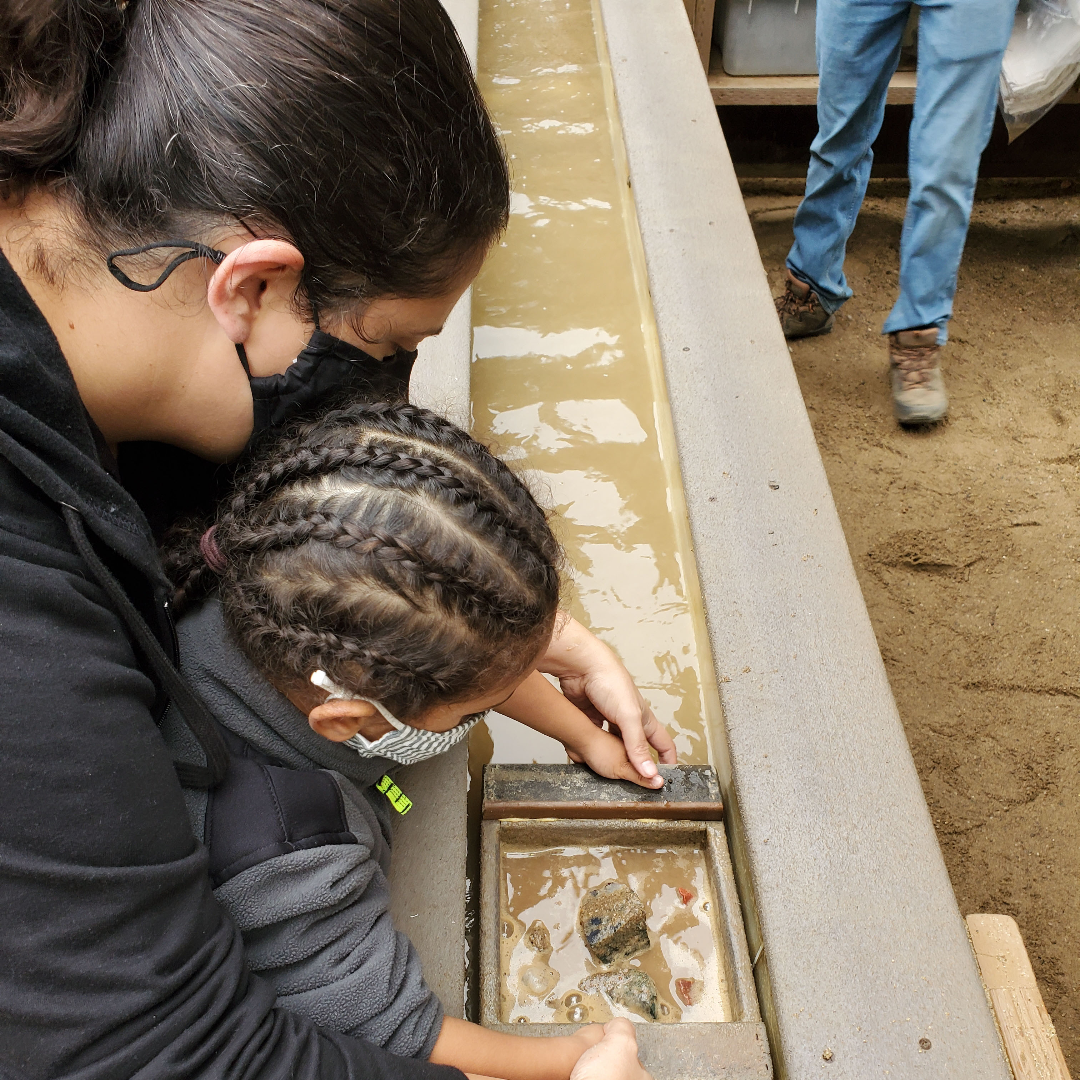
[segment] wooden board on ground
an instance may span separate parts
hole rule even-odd
[[[1015,1080],[1071,1080],[1052,1021],[1045,1008],[1018,926],[1013,918],[1003,915],[970,915],[966,921],[982,977],[991,1001]]]

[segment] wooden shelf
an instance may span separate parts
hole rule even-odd
[[[816,105],[818,76],[731,76],[723,70],[719,48],[712,46],[707,81],[716,105]],[[887,104],[913,104],[915,99],[916,75],[915,70],[900,70],[891,78],[887,95]],[[1076,85],[1059,100],[1058,104],[1080,104],[1080,80]]]
[[[718,105],[815,105],[817,100],[818,77],[814,75],[792,76],[729,76],[723,69],[719,50],[714,47],[711,53],[708,81],[714,102]],[[915,97],[916,75],[915,71],[898,71],[890,81],[886,104],[913,104]]]

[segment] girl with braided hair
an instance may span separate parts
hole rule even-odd
[[[406,798],[386,771],[440,753],[464,738],[478,718],[492,707],[563,742],[569,754],[604,775],[642,781],[619,738],[594,724],[538,671],[558,624],[561,552],[543,512],[521,481],[487,449],[444,419],[414,406],[352,404],[308,422],[260,450],[209,527],[181,529],[167,541],[164,564],[176,587],[181,666],[222,725],[232,758],[225,782],[211,793],[188,793],[195,833],[205,839],[217,897],[244,932],[249,966],[275,986],[279,1004],[347,1034],[360,1035],[399,1053],[511,1080],[566,1080],[579,1056],[603,1035],[598,1025],[548,1042],[540,1055],[533,1039],[503,1035],[445,1016],[422,980],[414,951],[388,917],[386,790],[399,810]],[[174,754],[185,761],[198,752],[179,717],[170,714],[163,727]]]

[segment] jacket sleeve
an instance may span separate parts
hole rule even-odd
[[[11,473],[0,477],[0,654],[5,660],[0,695],[0,1076],[92,1080],[182,1080],[228,1076],[232,1080],[321,1080],[325,1078],[449,1080],[460,1072],[393,1056],[369,1044],[321,1029],[308,1018],[276,1007],[273,987],[247,971],[239,932],[212,896],[205,849],[195,841],[168,753],[153,720],[154,690],[137,661],[123,627],[96,586],[89,583],[53,509]]]
[[[278,1004],[332,1029],[367,1039],[397,1054],[427,1059],[443,1025],[443,1006],[422,979],[420,960],[407,937],[394,929],[389,910],[390,889],[378,858],[384,845],[373,811],[347,781],[340,779],[340,792],[348,802],[347,822],[354,843],[326,840],[321,845],[277,855],[242,870],[216,889],[215,895],[236,921],[243,934],[249,967],[276,987]],[[279,818],[286,801],[279,793],[264,799],[253,783],[244,802],[244,831],[247,838],[262,831],[253,819],[269,813]],[[304,771],[290,778],[332,781],[334,774],[317,770]],[[325,823],[318,834],[326,838],[338,835]]]

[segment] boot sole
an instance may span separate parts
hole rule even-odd
[[[785,334],[786,340],[795,340],[813,337],[831,333],[834,327],[835,317],[830,315],[829,320],[818,329],[806,332],[790,334]]]
[[[904,411],[894,408],[894,414],[897,422],[903,426],[928,426],[936,423],[947,417],[947,406],[931,412],[923,412],[918,410]]]

